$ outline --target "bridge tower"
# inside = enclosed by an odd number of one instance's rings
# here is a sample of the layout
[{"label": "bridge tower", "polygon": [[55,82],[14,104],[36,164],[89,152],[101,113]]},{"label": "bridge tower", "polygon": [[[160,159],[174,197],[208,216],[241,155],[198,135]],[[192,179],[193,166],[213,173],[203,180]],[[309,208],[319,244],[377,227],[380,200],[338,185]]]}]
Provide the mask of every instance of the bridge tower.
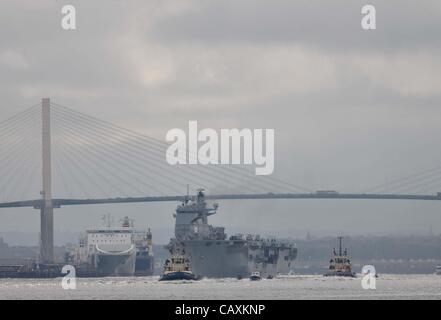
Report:
[{"label": "bridge tower", "polygon": [[41,194],[42,198],[42,202],[40,210],[41,218],[40,241],[40,263],[54,263],[54,222],[52,198],[52,186],[51,163],[51,126],[50,103],[50,98],[43,98],[42,101],[42,189]]}]

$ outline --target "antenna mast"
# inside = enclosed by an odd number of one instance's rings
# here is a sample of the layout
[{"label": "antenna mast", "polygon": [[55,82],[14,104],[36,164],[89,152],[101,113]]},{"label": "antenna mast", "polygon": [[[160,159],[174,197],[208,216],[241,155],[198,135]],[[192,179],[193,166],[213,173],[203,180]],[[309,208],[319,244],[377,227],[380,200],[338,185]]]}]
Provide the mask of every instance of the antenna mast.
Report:
[{"label": "antenna mast", "polygon": [[339,236],[339,256],[342,256],[342,236]]}]

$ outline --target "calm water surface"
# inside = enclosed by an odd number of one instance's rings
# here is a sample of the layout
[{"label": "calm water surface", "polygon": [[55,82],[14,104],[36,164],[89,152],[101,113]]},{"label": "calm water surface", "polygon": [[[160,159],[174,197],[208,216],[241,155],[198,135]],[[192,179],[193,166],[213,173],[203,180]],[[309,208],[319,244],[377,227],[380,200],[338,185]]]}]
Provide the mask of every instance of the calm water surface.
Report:
[{"label": "calm water surface", "polygon": [[360,278],[351,279],[347,278],[325,278],[321,276],[303,276],[299,275],[252,282],[247,279],[240,280],[232,279],[206,279],[195,282],[159,282],[157,277],[77,279],[77,290],[62,290],[61,279],[0,279],[0,299],[6,299],[441,299],[441,276],[431,275],[382,275],[376,281],[377,290],[366,290],[362,289]]}]

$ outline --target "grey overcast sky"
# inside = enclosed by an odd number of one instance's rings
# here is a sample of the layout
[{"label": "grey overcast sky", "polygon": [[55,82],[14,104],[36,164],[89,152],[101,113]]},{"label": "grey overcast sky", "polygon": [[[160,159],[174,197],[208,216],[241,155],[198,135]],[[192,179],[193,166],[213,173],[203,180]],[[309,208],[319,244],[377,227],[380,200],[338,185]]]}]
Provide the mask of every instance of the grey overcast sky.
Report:
[{"label": "grey overcast sky", "polygon": [[[229,0],[70,1],[16,1],[2,0],[0,6],[0,119],[4,119],[48,96],[59,103],[162,140],[170,128],[186,128],[188,120],[198,120],[201,127],[220,128],[274,128],[276,132],[275,175],[312,189],[330,189],[356,191],[441,164],[441,2],[424,0],[350,1]],[[427,233],[429,228],[441,234],[441,206],[436,203],[330,201],[230,202],[226,201],[213,221],[235,231],[259,232],[302,237],[308,231],[314,234],[353,233]],[[102,213],[109,212],[119,217],[129,213],[142,225],[148,225],[158,232],[158,241],[164,242],[174,223],[171,216],[175,204],[62,208],[57,210],[56,223],[59,243],[65,240],[61,234],[75,233],[97,224]],[[38,215],[32,210],[11,209],[1,211],[0,235],[38,232]],[[365,4],[374,4],[377,12],[377,30],[367,31],[361,29],[361,7]],[[77,12],[77,31],[66,31],[61,28],[61,6],[73,4]],[[12,241],[21,242],[15,235]]]}]

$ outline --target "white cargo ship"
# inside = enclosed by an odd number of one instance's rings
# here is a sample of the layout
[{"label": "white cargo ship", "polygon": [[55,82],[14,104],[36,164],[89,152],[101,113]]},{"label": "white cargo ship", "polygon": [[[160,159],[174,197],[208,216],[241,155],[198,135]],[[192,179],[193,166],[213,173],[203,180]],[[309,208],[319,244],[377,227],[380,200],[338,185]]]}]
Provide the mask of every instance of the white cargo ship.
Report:
[{"label": "white cargo ship", "polygon": [[86,235],[80,239],[80,245],[72,249],[67,252],[66,261],[76,266],[78,276],[119,276],[150,275],[153,273],[153,260],[151,231],[136,231],[133,226],[133,222],[127,216],[123,219],[121,227],[114,228],[108,216],[106,228],[87,230]]}]

